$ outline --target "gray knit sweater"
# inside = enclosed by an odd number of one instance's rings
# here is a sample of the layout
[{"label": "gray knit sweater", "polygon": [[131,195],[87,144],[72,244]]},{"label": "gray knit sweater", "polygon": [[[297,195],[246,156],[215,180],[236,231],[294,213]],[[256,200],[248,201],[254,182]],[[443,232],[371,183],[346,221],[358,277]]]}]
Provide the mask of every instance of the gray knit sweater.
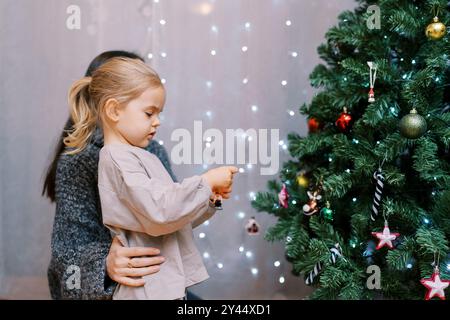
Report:
[{"label": "gray knit sweater", "polygon": [[[61,155],[57,165],[56,180],[56,211],[54,221],[51,244],[51,260],[48,269],[48,278],[51,295],[53,299],[111,299],[116,284],[106,274],[105,262],[112,241],[110,231],[103,225],[97,184],[99,152],[103,145],[103,136],[101,130],[97,129],[86,149],[75,155]],[[156,155],[161,161],[173,179],[177,181],[171,169],[167,153],[163,147],[157,142],[152,140],[147,150]],[[80,274],[79,281],[75,278]]]}]

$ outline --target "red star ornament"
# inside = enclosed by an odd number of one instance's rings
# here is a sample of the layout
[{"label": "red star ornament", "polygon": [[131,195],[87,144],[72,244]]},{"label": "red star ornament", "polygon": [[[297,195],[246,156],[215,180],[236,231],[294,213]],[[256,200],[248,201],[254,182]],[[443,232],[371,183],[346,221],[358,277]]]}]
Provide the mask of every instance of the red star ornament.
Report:
[{"label": "red star ornament", "polygon": [[392,241],[396,239],[400,234],[398,233],[391,233],[388,225],[386,221],[384,227],[383,232],[372,232],[372,235],[378,238],[379,242],[376,248],[378,250],[385,246],[387,246],[391,249],[393,249],[393,246]]},{"label": "red star ornament", "polygon": [[425,278],[420,280],[420,281],[428,290],[425,296],[425,300],[429,300],[435,296],[439,297],[441,300],[445,300],[445,296],[444,289],[445,289],[449,286],[450,282],[450,280],[441,280],[440,277],[439,269],[437,267],[434,272],[431,277],[432,278]]}]

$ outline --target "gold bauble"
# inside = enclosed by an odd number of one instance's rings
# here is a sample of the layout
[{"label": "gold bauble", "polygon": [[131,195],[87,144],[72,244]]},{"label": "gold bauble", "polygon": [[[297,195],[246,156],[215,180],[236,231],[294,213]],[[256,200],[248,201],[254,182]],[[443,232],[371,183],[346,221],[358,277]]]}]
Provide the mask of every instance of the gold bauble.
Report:
[{"label": "gold bauble", "polygon": [[427,37],[432,40],[438,40],[442,38],[446,33],[446,28],[444,24],[439,21],[438,17],[434,17],[432,23],[428,25],[425,32]]},{"label": "gold bauble", "polygon": [[304,188],[307,188],[309,185],[309,180],[303,175],[298,175],[297,177],[297,181],[298,185]]}]

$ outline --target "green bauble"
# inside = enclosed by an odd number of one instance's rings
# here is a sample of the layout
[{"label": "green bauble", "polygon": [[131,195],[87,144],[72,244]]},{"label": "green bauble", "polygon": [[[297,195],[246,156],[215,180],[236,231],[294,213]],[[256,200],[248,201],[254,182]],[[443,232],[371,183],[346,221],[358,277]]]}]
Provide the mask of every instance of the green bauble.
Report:
[{"label": "green bauble", "polygon": [[402,118],[399,124],[400,129],[400,133],[406,138],[411,139],[415,139],[419,138],[426,132],[427,128],[427,124],[425,118],[418,114],[415,108],[413,108],[410,113]]},{"label": "green bauble", "polygon": [[333,212],[330,208],[330,204],[327,200],[326,207],[322,208],[320,212],[323,217],[327,220],[329,221],[333,221]]}]

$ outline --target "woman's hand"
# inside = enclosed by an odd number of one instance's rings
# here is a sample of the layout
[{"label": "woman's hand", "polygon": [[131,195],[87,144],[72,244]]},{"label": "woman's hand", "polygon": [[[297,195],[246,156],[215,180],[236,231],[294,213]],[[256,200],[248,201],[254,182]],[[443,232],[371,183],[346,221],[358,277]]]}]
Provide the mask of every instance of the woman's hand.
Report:
[{"label": "woman's hand", "polygon": [[139,247],[128,248],[123,246],[117,237],[114,237],[106,261],[106,267],[108,276],[114,281],[126,286],[137,287],[142,286],[146,283],[142,277],[148,275],[159,272],[160,268],[160,264],[164,262],[164,257],[158,256],[161,251],[155,248]]}]

